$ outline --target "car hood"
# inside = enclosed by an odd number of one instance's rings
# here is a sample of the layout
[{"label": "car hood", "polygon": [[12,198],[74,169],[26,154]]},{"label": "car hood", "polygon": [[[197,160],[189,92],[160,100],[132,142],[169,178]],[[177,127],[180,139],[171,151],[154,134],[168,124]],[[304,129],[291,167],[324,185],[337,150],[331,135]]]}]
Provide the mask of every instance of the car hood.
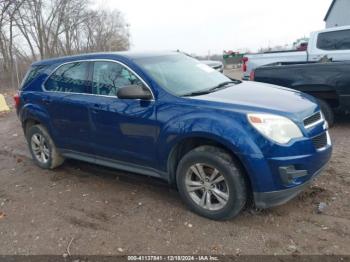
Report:
[{"label": "car hood", "polygon": [[224,103],[224,107],[228,109],[241,110],[245,112],[259,112],[278,113],[299,121],[299,120],[311,115],[318,109],[318,105],[316,104],[314,99],[310,96],[294,90],[274,85],[248,81],[243,81],[243,82],[209,94],[193,97],[191,98],[206,101]]}]

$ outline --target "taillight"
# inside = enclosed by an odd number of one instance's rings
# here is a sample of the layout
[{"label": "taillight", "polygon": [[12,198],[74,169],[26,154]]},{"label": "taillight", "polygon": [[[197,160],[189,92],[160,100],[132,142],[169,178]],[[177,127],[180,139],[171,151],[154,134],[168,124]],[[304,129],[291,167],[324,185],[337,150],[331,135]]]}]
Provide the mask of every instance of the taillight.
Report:
[{"label": "taillight", "polygon": [[14,100],[16,109],[17,108],[19,107],[20,103],[20,97],[19,93],[17,93],[13,96]]},{"label": "taillight", "polygon": [[247,64],[246,64],[248,61],[248,57],[243,57],[242,60],[243,63],[242,68],[243,72],[246,72],[247,70]]},{"label": "taillight", "polygon": [[253,69],[250,73],[250,78],[249,76],[250,81],[254,81],[255,77],[255,72]]}]

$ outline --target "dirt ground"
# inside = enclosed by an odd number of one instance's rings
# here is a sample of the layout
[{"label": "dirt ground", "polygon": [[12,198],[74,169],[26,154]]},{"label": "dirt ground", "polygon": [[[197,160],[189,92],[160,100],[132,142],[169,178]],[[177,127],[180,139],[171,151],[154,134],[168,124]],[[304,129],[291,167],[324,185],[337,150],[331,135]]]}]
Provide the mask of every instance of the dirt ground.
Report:
[{"label": "dirt ground", "polygon": [[[233,220],[222,222],[211,221],[191,213],[181,201],[177,192],[158,180],[138,175],[126,173],[76,161],[68,161],[61,167],[52,171],[42,170],[33,164],[18,120],[13,110],[0,116],[0,254],[54,254],[61,255],[66,253],[83,255],[94,254],[282,254],[350,254],[350,118],[340,118],[331,130],[334,147],[334,154],[328,167],[322,175],[317,178],[307,190],[295,199],[282,206],[262,211],[247,210]],[[5,96],[13,108],[10,90]],[[321,213],[317,212],[319,203],[326,204]]]}]

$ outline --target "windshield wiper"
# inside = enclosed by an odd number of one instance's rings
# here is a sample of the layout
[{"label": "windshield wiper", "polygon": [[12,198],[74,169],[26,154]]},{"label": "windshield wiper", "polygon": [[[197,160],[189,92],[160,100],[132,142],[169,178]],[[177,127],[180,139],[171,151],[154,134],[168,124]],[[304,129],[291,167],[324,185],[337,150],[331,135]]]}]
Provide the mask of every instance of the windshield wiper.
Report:
[{"label": "windshield wiper", "polygon": [[241,82],[237,81],[225,81],[227,82],[223,82],[207,90],[207,91],[211,92],[215,91],[219,89],[221,89],[226,86],[233,84],[237,84]]},{"label": "windshield wiper", "polygon": [[188,96],[197,96],[207,94],[211,92],[207,90],[200,90],[202,91],[198,91],[187,93],[182,95],[183,97]]},{"label": "windshield wiper", "polygon": [[189,93],[182,95],[183,96],[195,96],[202,95],[214,92],[218,90],[223,88],[224,87],[233,84],[237,84],[241,82],[237,80],[238,81],[229,81],[223,82],[211,88],[204,90],[197,91]]}]

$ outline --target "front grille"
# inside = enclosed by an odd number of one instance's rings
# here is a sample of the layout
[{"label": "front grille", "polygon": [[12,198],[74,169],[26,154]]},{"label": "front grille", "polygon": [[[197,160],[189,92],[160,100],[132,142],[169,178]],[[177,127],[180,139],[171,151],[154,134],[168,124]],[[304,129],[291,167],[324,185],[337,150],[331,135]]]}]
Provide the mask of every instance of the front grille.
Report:
[{"label": "front grille", "polygon": [[319,121],[319,119],[320,121],[322,117],[320,112],[318,112],[304,119],[304,126],[307,127]]},{"label": "front grille", "polygon": [[313,138],[312,137],[312,141],[316,149],[320,149],[326,146],[327,144],[327,133],[325,132],[321,134]]}]

